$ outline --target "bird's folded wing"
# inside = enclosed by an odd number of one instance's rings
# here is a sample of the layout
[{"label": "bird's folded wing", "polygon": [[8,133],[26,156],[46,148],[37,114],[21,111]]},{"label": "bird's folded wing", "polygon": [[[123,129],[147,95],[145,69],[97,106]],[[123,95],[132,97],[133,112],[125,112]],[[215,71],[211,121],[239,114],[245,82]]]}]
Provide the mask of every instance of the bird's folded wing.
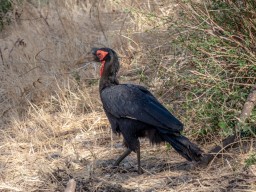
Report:
[{"label": "bird's folded wing", "polygon": [[181,122],[170,113],[164,106],[160,104],[154,96],[147,90],[144,87],[140,86],[125,84],[121,84],[104,89],[101,93],[101,97],[103,104],[105,110],[110,113],[114,116],[118,118],[128,118],[137,120],[148,124],[156,127],[163,128],[162,131],[166,130],[166,133],[183,131],[183,126]]}]

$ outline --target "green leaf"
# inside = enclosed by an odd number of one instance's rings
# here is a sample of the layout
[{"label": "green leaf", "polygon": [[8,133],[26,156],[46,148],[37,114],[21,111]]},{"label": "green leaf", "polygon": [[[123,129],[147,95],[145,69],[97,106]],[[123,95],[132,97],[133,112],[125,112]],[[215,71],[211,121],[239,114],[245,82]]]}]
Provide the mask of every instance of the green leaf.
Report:
[{"label": "green leaf", "polygon": [[226,122],[222,121],[221,120],[218,124],[218,126],[222,129],[226,129],[227,127],[227,126]]}]

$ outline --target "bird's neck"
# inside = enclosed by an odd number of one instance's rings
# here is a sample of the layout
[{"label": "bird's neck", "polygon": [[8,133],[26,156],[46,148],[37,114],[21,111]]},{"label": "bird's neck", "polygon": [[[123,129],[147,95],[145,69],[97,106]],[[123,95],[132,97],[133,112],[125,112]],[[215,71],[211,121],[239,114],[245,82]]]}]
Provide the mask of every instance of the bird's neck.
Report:
[{"label": "bird's neck", "polygon": [[102,91],[104,88],[116,85],[120,84],[119,83],[119,82],[116,76],[116,74],[111,74],[113,75],[103,75],[100,80],[99,86],[99,90]]},{"label": "bird's neck", "polygon": [[117,77],[118,76],[116,76],[119,69],[119,62],[117,57],[112,56],[110,60],[102,62],[102,68],[100,73],[101,77],[99,85],[99,89],[101,92],[104,88],[116,85],[120,84],[119,83]]}]

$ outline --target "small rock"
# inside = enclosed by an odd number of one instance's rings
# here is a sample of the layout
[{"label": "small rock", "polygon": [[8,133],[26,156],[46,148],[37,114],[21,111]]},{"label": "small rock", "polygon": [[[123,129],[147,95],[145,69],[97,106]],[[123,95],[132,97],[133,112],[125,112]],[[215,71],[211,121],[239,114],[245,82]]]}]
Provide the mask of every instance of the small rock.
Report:
[{"label": "small rock", "polygon": [[50,159],[56,159],[61,158],[61,155],[58,153],[56,152],[51,154],[47,157]]}]

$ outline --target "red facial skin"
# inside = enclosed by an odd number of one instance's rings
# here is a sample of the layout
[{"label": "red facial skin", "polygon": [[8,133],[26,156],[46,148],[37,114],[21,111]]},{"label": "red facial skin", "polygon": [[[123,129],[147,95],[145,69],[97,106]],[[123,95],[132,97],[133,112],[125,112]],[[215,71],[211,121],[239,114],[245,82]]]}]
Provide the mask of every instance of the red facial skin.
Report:
[{"label": "red facial skin", "polygon": [[96,53],[97,57],[98,57],[102,64],[100,70],[100,76],[102,76],[104,70],[105,62],[104,58],[105,58],[108,53],[109,52],[101,51],[103,50],[98,50]]}]

